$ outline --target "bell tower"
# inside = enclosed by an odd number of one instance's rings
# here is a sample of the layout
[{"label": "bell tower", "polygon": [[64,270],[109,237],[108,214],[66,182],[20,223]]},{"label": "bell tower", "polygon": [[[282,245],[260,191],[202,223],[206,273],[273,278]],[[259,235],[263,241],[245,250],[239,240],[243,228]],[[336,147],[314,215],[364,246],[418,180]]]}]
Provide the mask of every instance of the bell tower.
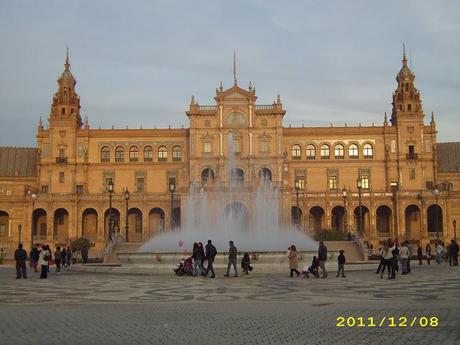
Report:
[{"label": "bell tower", "polygon": [[405,52],[405,48],[403,45],[403,52],[402,67],[396,77],[396,80],[398,84],[397,88],[393,94],[391,123],[396,126],[399,121],[406,119],[417,120],[423,124],[423,113],[419,91],[415,87],[414,83],[415,75],[409,68],[407,64],[407,60]]},{"label": "bell tower", "polygon": [[80,113],[80,99],[75,90],[76,81],[70,70],[69,54],[67,49],[64,67],[65,67],[63,72],[57,81],[58,83],[58,91],[54,94],[51,107],[50,119],[50,126],[53,126],[54,123],[58,123],[62,121],[68,124],[73,123],[76,129],[77,128],[81,127],[82,123]]}]

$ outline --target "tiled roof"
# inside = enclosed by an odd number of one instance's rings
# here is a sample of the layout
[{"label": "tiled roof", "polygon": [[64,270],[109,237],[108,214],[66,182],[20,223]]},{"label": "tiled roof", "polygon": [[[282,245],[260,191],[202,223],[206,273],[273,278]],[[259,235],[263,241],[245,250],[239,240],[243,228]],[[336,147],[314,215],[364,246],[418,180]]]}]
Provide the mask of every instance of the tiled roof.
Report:
[{"label": "tiled roof", "polygon": [[38,151],[36,148],[10,147],[0,147],[0,176],[9,177],[9,176],[26,177],[32,177],[37,175],[37,165]]},{"label": "tiled roof", "polygon": [[460,163],[460,142],[449,142],[445,143],[437,143],[438,170],[440,172],[458,172],[457,167]]}]

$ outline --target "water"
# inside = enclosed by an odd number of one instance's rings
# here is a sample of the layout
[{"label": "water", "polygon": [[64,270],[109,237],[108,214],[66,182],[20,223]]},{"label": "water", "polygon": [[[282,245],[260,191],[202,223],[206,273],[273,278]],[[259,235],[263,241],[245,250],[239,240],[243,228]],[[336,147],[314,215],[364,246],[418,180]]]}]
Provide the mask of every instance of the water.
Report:
[{"label": "water", "polygon": [[184,223],[179,230],[163,232],[155,235],[140,248],[140,252],[190,252],[194,242],[201,242],[205,245],[208,239],[212,240],[218,251],[227,251],[229,240],[233,240],[239,251],[287,251],[288,247],[294,243],[299,251],[314,250],[318,247],[313,239],[293,226],[280,224],[280,190],[267,178],[262,177],[257,186],[250,191],[241,189],[240,173],[235,166],[234,157],[233,137],[230,132],[229,141],[227,167],[227,174],[229,182],[229,188],[215,188],[212,192],[208,192],[200,185],[191,184],[185,208]]}]

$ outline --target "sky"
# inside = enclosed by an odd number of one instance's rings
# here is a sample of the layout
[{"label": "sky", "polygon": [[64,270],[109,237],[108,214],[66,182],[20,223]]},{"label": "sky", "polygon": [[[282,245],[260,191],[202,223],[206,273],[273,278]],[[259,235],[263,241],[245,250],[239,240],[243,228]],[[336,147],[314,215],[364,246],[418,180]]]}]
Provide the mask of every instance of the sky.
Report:
[{"label": "sky", "polygon": [[256,89],[259,104],[271,104],[279,93],[286,112],[284,126],[322,126],[352,124],[381,125],[385,112],[391,115],[391,98],[396,86],[395,77],[401,66],[403,41],[416,78],[415,85],[420,90],[427,125],[434,111],[438,132],[438,142],[460,141],[460,66],[460,2],[456,0],[393,1],[341,0],[317,1],[273,1],[269,0],[195,1],[109,1],[11,0],[0,2],[0,146],[36,146],[36,127],[40,117],[48,119],[53,92],[57,90],[57,79],[63,71],[66,47],[70,48],[71,70],[77,81],[76,89],[81,98],[82,116],[88,116],[90,126],[106,128],[155,128],[188,126],[188,119],[185,114],[192,94],[200,104],[214,104],[215,89],[221,80],[225,89],[232,86],[233,52],[237,54],[237,75],[239,86],[247,88],[250,80]]}]

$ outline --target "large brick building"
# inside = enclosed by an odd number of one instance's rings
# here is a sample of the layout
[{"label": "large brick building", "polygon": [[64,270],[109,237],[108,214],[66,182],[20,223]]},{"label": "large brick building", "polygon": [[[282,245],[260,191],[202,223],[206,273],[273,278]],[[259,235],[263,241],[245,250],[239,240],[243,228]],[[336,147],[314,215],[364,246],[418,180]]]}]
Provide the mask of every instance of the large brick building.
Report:
[{"label": "large brick building", "polygon": [[[0,148],[0,245],[4,255],[22,241],[29,247],[31,242],[64,243],[81,236],[87,237],[98,248],[102,248],[111,236],[109,228],[124,238],[127,218],[129,242],[144,241],[160,231],[166,231],[184,221],[184,208],[190,188],[204,188],[209,191],[226,189],[232,181],[238,183],[242,203],[250,218],[252,209],[251,197],[261,178],[269,179],[281,192],[280,222],[298,224],[307,232],[323,229],[334,229],[346,232],[360,231],[365,239],[375,244],[389,237],[396,237],[424,244],[439,237],[445,241],[453,236],[453,221],[460,218],[460,143],[437,143],[435,117],[426,125],[419,91],[414,86],[414,75],[403,56],[403,65],[396,77],[397,87],[392,96],[392,112],[389,120],[385,114],[382,125],[361,126],[283,128],[285,112],[279,96],[271,105],[257,105],[256,89],[250,85],[248,89],[241,88],[236,81],[230,89],[216,88],[214,105],[200,105],[193,97],[186,113],[189,119],[189,129],[92,129],[80,115],[80,99],[75,90],[76,83],[67,57],[64,71],[58,80],[58,89],[53,98],[47,127],[40,121],[37,130],[37,148]],[[226,169],[230,158],[234,167],[233,172]],[[228,157],[228,145],[233,147],[232,157]],[[112,227],[110,223],[110,198],[112,202]],[[125,189],[130,191],[128,204],[125,199]],[[113,193],[108,193],[108,186],[113,183]]]}]

